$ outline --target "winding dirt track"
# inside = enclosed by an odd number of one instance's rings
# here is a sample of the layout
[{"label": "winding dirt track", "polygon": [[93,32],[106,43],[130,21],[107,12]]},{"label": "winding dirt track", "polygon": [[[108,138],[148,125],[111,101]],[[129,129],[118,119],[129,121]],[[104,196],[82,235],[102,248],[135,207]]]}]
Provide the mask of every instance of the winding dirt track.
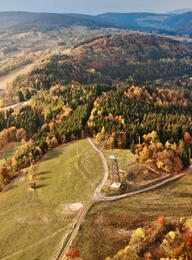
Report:
[{"label": "winding dirt track", "polygon": [[[96,202],[103,201],[112,201],[131,196],[151,190],[159,187],[174,180],[178,179],[182,177],[186,174],[192,172],[192,168],[190,166],[189,168],[185,170],[179,175],[170,178],[146,188],[133,192],[121,195],[108,197],[106,196],[101,195],[101,190],[105,184],[108,178],[109,172],[108,165],[106,159],[104,155],[95,145],[90,138],[87,138],[87,139],[95,150],[97,151],[100,156],[101,157],[104,168],[104,177],[102,181],[96,189],[93,195],[93,197],[79,212],[73,225],[73,229],[69,235],[67,237],[64,242],[60,251],[56,257],[55,256],[54,260],[63,260],[64,257],[66,252],[70,250],[71,247],[73,242],[77,235],[81,225],[87,213],[90,209]],[[58,230],[52,234],[23,249],[21,249],[9,255],[2,258],[0,259],[2,260],[6,260],[11,259],[15,256],[27,250],[32,248],[53,237],[65,228],[65,227]]]},{"label": "winding dirt track", "polygon": [[69,251],[71,247],[73,242],[77,235],[81,225],[86,215],[89,210],[95,203],[95,202],[104,201],[112,201],[117,200],[123,198],[141,193],[154,189],[172,181],[180,178],[184,176],[189,170],[192,171],[191,169],[188,169],[184,172],[179,175],[175,176],[174,176],[159,183],[146,188],[141,189],[137,191],[128,193],[126,194],[115,196],[111,196],[109,197],[101,195],[101,190],[105,184],[108,178],[109,174],[109,170],[107,162],[105,157],[103,153],[96,146],[92,141],[90,138],[87,138],[90,143],[94,149],[98,152],[102,160],[102,161],[104,168],[104,177],[102,181],[96,189],[92,199],[89,201],[87,205],[83,208],[82,209],[77,217],[76,224],[75,222],[74,227],[72,231],[67,238],[67,241],[65,241],[61,250],[59,254],[56,258],[55,260],[63,260],[67,251]]},{"label": "winding dirt track", "polygon": [[79,214],[77,216],[76,223],[74,223],[74,227],[72,231],[69,235],[67,239],[67,241],[65,241],[60,252],[56,258],[56,260],[60,260],[64,258],[66,252],[69,251],[72,244],[77,235],[81,225],[86,215],[89,210],[94,204],[97,201],[99,201],[100,193],[101,195],[101,190],[105,184],[108,178],[109,172],[108,165],[103,153],[97,148],[90,138],[87,138],[87,139],[95,150],[99,153],[100,157],[101,157],[104,168],[104,177],[102,181],[96,189],[94,193],[93,198],[89,201],[85,207],[83,207]]}]

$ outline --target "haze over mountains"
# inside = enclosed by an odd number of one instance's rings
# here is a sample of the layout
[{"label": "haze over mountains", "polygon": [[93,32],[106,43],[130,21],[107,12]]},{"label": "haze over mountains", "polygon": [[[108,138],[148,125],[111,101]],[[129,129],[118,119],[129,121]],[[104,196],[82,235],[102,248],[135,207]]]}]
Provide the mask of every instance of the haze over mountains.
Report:
[{"label": "haze over mountains", "polygon": [[166,12],[169,14],[183,14],[187,12],[192,12],[192,8],[185,8],[183,9],[177,9],[172,11]]},{"label": "haze over mountains", "polygon": [[76,25],[86,26],[94,28],[103,27],[111,27],[131,29],[146,31],[155,31],[159,33],[164,33],[176,35],[186,35],[192,36],[192,11],[186,12],[181,10],[177,10],[170,13],[163,14],[149,13],[107,13],[96,15],[70,14],[37,13],[19,12],[0,12],[0,27],[1,31],[8,28],[19,31],[33,30],[48,31],[63,27],[67,27],[71,26]]}]

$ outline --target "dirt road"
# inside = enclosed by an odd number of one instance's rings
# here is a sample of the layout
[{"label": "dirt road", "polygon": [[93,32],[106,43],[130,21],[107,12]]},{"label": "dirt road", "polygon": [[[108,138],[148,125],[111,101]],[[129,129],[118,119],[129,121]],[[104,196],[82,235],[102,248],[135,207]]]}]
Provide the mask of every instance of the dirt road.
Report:
[{"label": "dirt road", "polygon": [[96,189],[93,196],[92,200],[90,200],[86,206],[81,210],[79,215],[78,215],[75,224],[74,222],[74,227],[72,231],[69,235],[67,241],[65,241],[61,250],[59,254],[55,260],[63,260],[65,256],[66,252],[70,250],[73,242],[77,235],[81,225],[84,220],[85,217],[90,208],[96,203],[94,202],[105,201],[113,201],[130,196],[131,196],[151,190],[157,188],[174,180],[181,178],[187,173],[190,171],[192,172],[192,169],[190,168],[181,173],[180,175],[174,176],[159,183],[151,186],[134,192],[130,192],[126,194],[115,196],[108,197],[106,196],[101,195],[101,191],[107,180],[109,175],[109,170],[107,162],[105,157],[103,153],[96,146],[92,141],[90,138],[87,138],[90,143],[94,149],[98,152],[99,156],[101,157],[104,168],[104,177],[102,181]]},{"label": "dirt road", "polygon": [[[73,224],[73,228],[65,240],[60,251],[56,257],[55,256],[54,260],[63,260],[64,257],[66,252],[70,250],[74,240],[76,237],[87,213],[96,202],[103,201],[113,201],[130,196],[131,196],[151,190],[157,188],[174,180],[178,179],[182,177],[186,174],[192,173],[192,168],[191,166],[187,169],[183,171],[180,175],[174,176],[161,182],[157,184],[151,185],[151,186],[134,192],[130,192],[126,194],[115,196],[108,197],[101,194],[101,191],[106,182],[108,178],[109,172],[108,165],[106,159],[104,155],[95,145],[90,138],[87,138],[90,143],[95,150],[96,150],[100,157],[101,157],[104,168],[104,177],[102,181],[96,189],[91,200],[80,210]],[[65,228],[62,228],[45,238],[23,249],[17,251],[1,259],[3,260],[7,260],[12,258],[19,254],[40,244],[50,238],[53,237]]]},{"label": "dirt road", "polygon": [[94,149],[98,152],[102,160],[102,161],[104,168],[104,177],[102,181],[96,189],[93,195],[93,197],[87,204],[87,205],[82,208],[79,215],[77,215],[76,223],[74,223],[74,227],[71,233],[68,237],[68,240],[64,242],[63,246],[61,250],[56,259],[57,260],[62,260],[64,257],[66,252],[69,251],[72,244],[77,235],[81,225],[86,215],[89,210],[94,204],[97,201],[99,201],[100,193],[101,195],[101,190],[105,184],[108,178],[109,172],[108,165],[103,153],[97,148],[90,138],[87,138],[90,143]]},{"label": "dirt road", "polygon": [[0,78],[0,89],[4,89],[6,88],[8,83],[12,82],[16,77],[20,75],[25,74],[31,71],[34,65],[34,63],[30,64],[28,64],[21,67]]},{"label": "dirt road", "polygon": [[14,110],[20,108],[21,106],[28,105],[30,102],[30,100],[24,102],[20,102],[16,104],[5,107],[0,108],[1,109],[6,110],[13,109]]},{"label": "dirt road", "polygon": [[[47,55],[45,55],[41,56],[38,60],[36,60],[29,64],[22,66],[19,68],[12,71],[6,75],[2,77],[0,77],[0,89],[4,89],[6,88],[8,83],[12,82],[18,76],[31,72],[35,65],[38,65],[41,61],[42,59],[46,59],[50,57],[52,55],[56,53],[57,53],[58,50],[54,48],[53,48],[51,52]],[[71,55],[71,49],[69,48],[63,51],[62,52],[62,53],[67,55]]]}]

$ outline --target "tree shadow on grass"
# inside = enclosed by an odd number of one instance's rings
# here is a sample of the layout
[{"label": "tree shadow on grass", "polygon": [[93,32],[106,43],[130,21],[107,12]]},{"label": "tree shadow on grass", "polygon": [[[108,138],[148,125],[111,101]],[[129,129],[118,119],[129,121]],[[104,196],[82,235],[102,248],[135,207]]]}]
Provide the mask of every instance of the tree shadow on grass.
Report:
[{"label": "tree shadow on grass", "polygon": [[51,172],[48,171],[43,171],[45,172],[40,172],[37,176],[37,185],[36,189],[39,189],[44,187],[49,185],[47,184],[42,183],[41,185],[41,181],[45,181],[45,180],[49,179],[49,178],[48,174]]},{"label": "tree shadow on grass", "polygon": [[45,177],[43,176],[38,178],[39,181],[43,181],[49,179],[49,177]]},{"label": "tree shadow on grass", "polygon": [[192,183],[182,183],[182,185],[187,185],[192,186]]},{"label": "tree shadow on grass", "polygon": [[179,197],[188,198],[192,198],[192,193],[177,193],[176,196]]},{"label": "tree shadow on grass", "polygon": [[61,149],[55,149],[57,150],[50,151],[47,155],[43,160],[44,161],[48,161],[53,159],[57,157],[63,153]]},{"label": "tree shadow on grass", "polygon": [[45,171],[38,173],[38,177],[39,175],[40,177],[46,175],[50,173],[50,171]]},{"label": "tree shadow on grass", "polygon": [[49,185],[44,184],[40,184],[38,185],[37,185],[36,189],[39,189],[47,186]]}]

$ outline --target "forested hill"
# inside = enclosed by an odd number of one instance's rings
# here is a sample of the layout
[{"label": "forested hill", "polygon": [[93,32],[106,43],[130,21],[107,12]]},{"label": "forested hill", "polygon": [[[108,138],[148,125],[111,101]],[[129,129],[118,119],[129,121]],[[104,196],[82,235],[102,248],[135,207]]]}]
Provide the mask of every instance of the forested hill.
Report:
[{"label": "forested hill", "polygon": [[[95,39],[84,43],[73,49],[71,55],[55,55],[28,74],[16,79],[5,94],[3,101],[9,100],[17,102],[31,99],[31,106],[25,106],[17,111],[12,110],[0,113],[0,126],[3,133],[2,140],[13,141],[23,139],[23,135],[27,139],[31,138],[32,142],[23,150],[18,153],[10,171],[12,175],[12,168],[18,170],[30,164],[29,154],[32,154],[34,162],[38,161],[47,150],[66,142],[85,137],[84,126],[87,125],[90,135],[96,136],[98,141],[108,148],[123,148],[131,147],[139,140],[144,143],[146,139],[153,137],[161,142],[161,149],[168,141],[175,146],[174,152],[170,154],[169,164],[174,155],[182,160],[181,168],[188,165],[188,149],[183,140],[185,133],[192,139],[192,91],[192,50],[190,45],[155,36],[132,34],[129,35],[121,35]],[[169,170],[173,169],[167,166]]]},{"label": "forested hill", "polygon": [[191,38],[192,32],[192,13],[189,9],[184,13],[167,13],[163,14],[151,13],[148,12],[144,13],[107,13],[96,15],[75,14],[65,13],[61,14],[53,13],[40,13],[18,12],[0,12],[0,30],[7,30],[8,27],[10,32],[10,30],[22,32],[25,31],[37,30],[47,32],[45,31],[57,30],[62,27],[64,28],[69,27],[75,25],[79,25],[87,27],[97,28],[106,27],[118,28],[122,28],[145,31],[149,32],[154,31],[161,34],[163,33],[177,35],[184,35],[188,34]]},{"label": "forested hill", "polygon": [[30,31],[34,30],[46,32],[47,31],[56,30],[62,27],[69,27],[75,25],[79,25],[89,27],[104,27],[108,24],[105,22],[96,21],[90,18],[92,17],[87,15],[82,16],[77,14],[78,15],[74,16],[69,14],[45,13],[40,13],[20,12],[0,12],[0,30],[2,31],[6,31],[9,27],[9,31],[20,31],[18,32]]},{"label": "forested hill", "polygon": [[92,68],[113,79],[119,79],[124,80],[130,76],[134,77],[137,81],[152,80],[159,78],[167,78],[181,76],[184,74],[191,74],[192,50],[191,46],[168,39],[156,36],[134,34],[128,35],[113,36],[106,38],[98,39],[92,42],[83,45],[75,49],[73,60],[90,68]]},{"label": "forested hill", "polygon": [[13,89],[26,89],[26,85],[33,94],[33,90],[47,89],[56,84],[69,84],[74,81],[82,84],[99,83],[111,84],[117,80],[130,82],[141,85],[147,82],[155,82],[159,80],[167,81],[171,80],[171,83],[165,83],[173,86],[173,81],[178,81],[185,80],[192,77],[192,47],[186,44],[168,39],[156,36],[134,34],[126,35],[110,36],[106,38],[101,38],[90,41],[81,45],[73,50],[71,56],[61,55],[52,56],[46,63],[40,67],[35,69],[27,76],[18,78],[13,84]]}]

